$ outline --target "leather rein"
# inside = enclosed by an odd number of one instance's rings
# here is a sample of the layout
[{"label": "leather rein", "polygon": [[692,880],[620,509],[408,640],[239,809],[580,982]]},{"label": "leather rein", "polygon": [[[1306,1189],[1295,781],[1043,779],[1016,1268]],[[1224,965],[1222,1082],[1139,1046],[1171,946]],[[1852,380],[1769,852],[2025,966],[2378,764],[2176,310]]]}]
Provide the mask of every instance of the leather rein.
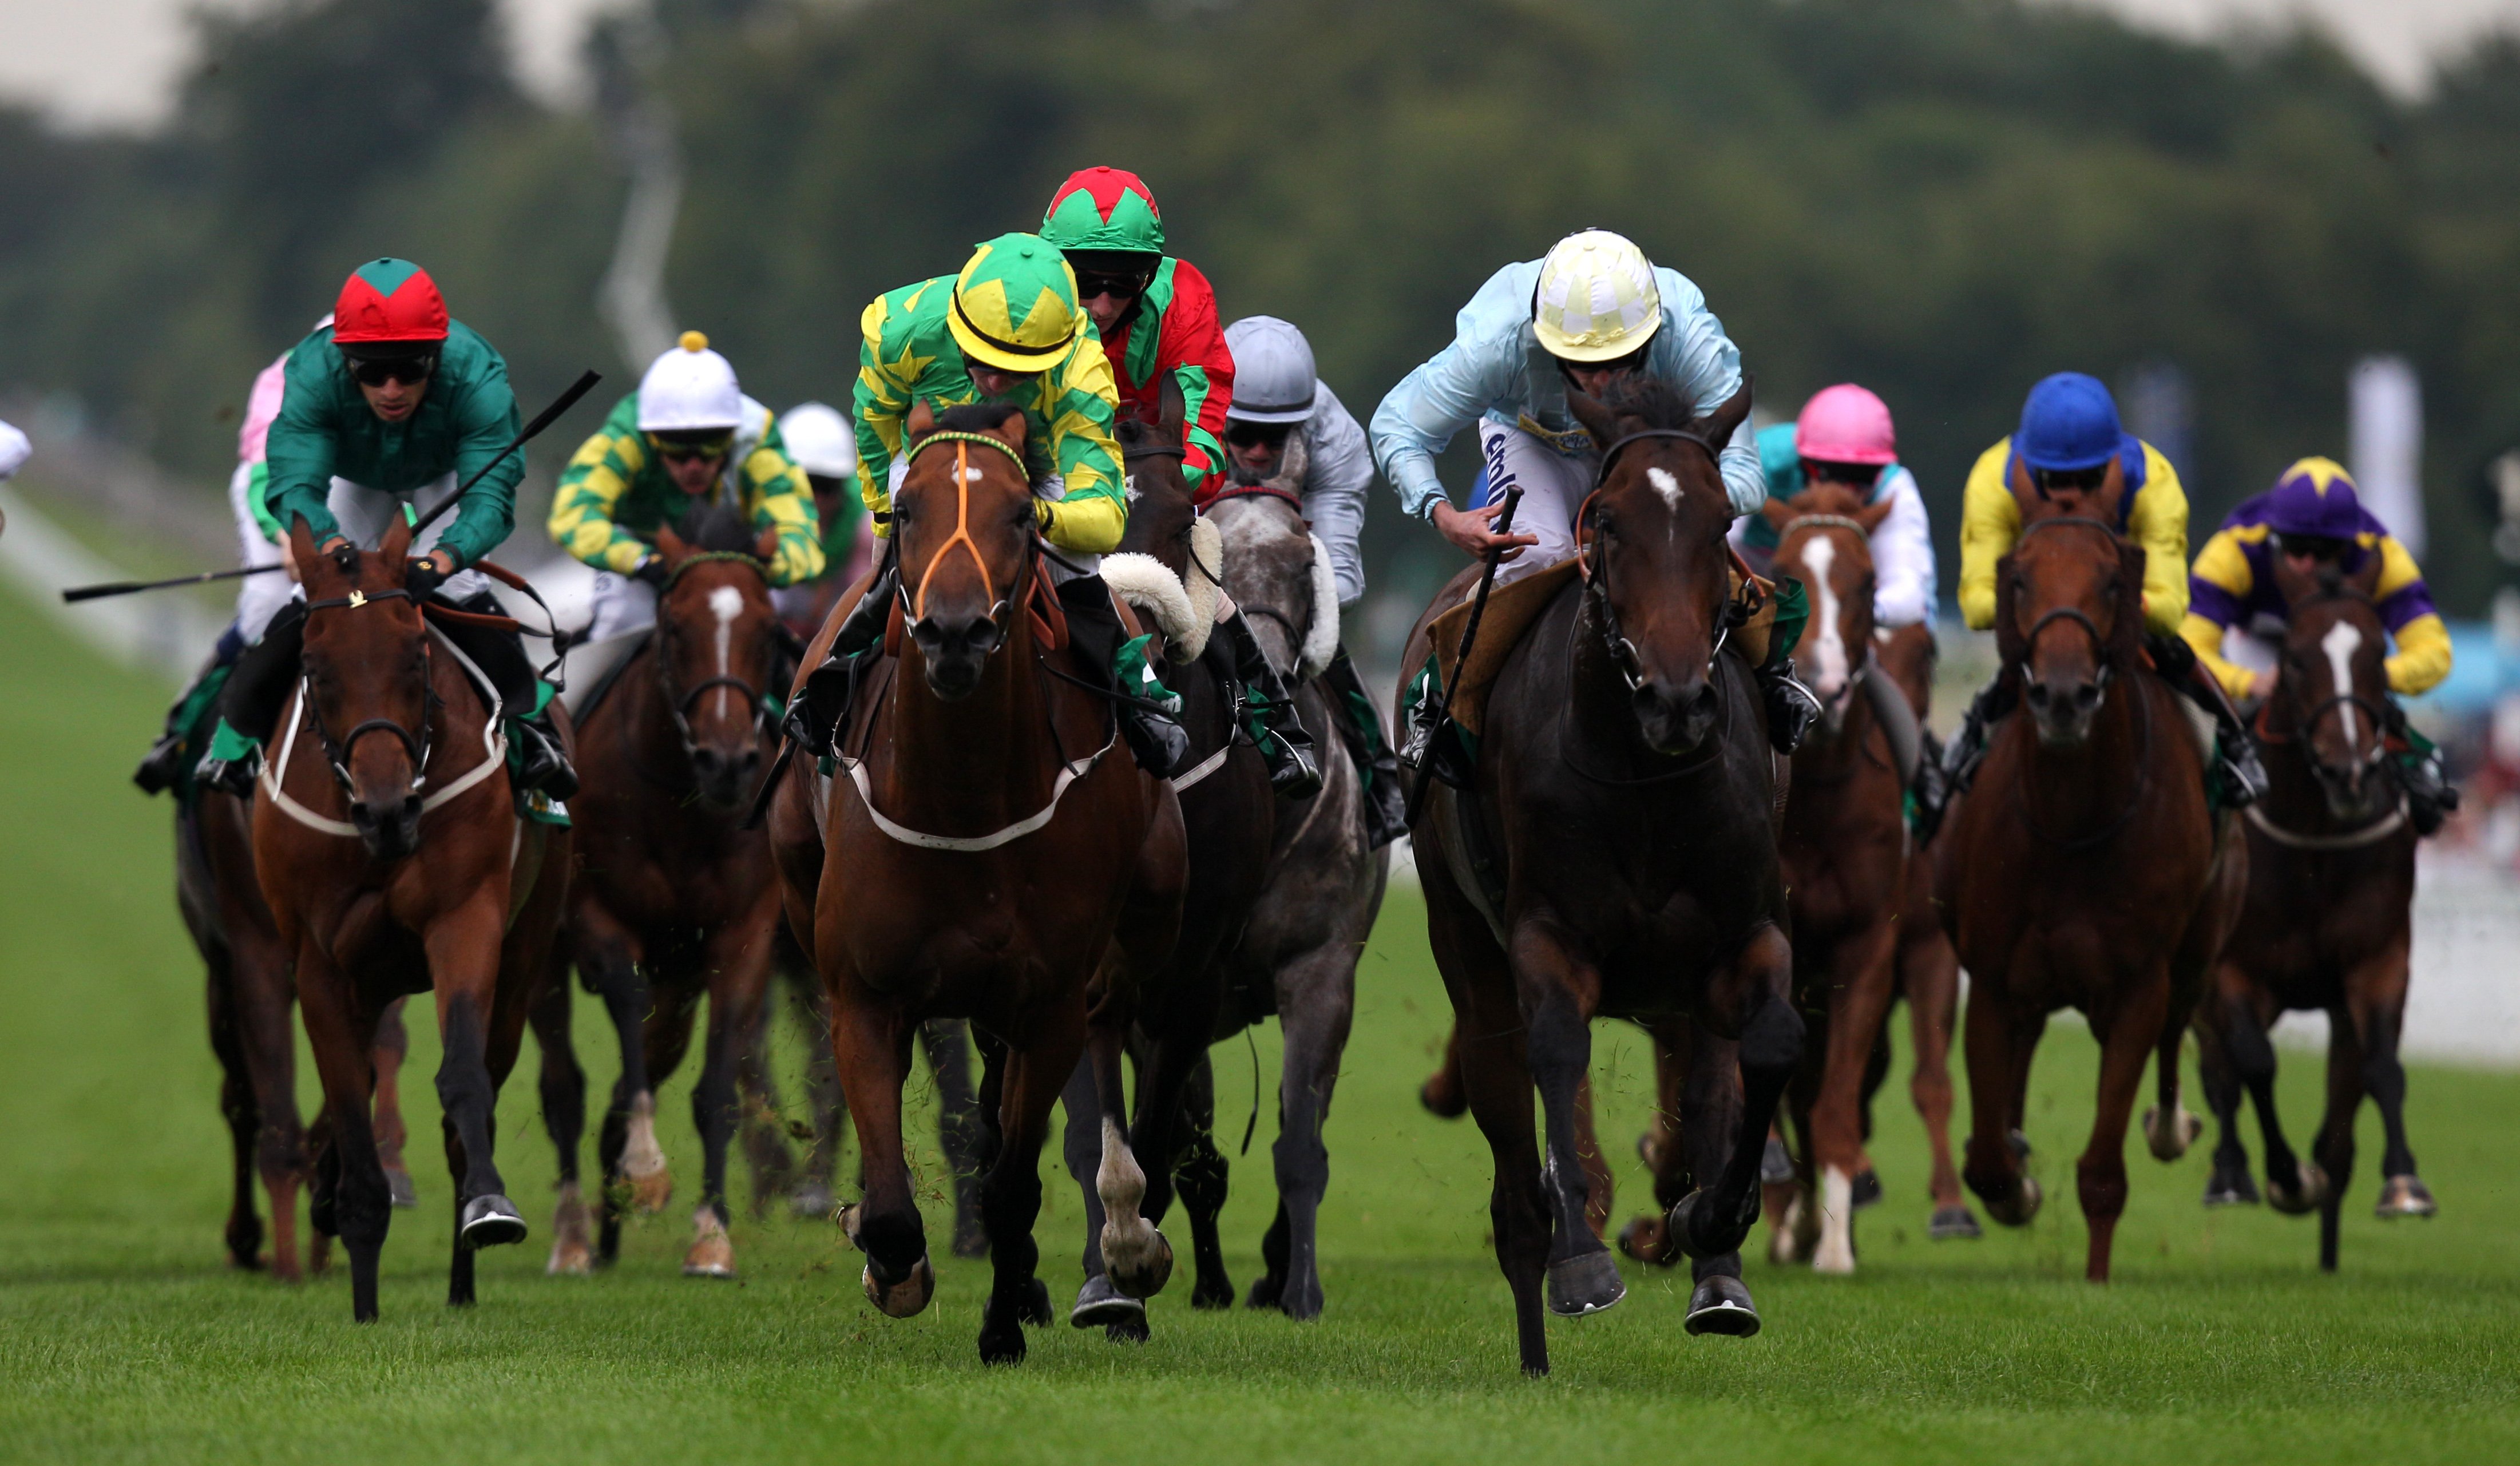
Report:
[{"label": "leather rein", "polygon": [[[1633,644],[1621,633],[1609,587],[1609,553],[1605,542],[1596,557],[1594,526],[1595,505],[1622,454],[1632,445],[1647,439],[1672,439],[1691,444],[1705,453],[1710,463],[1720,465],[1720,448],[1702,433],[1683,428],[1648,428],[1630,433],[1615,440],[1602,454],[1594,485],[1577,511],[1578,573],[1584,582],[1586,598],[1595,606],[1605,647],[1632,693],[1642,686],[1641,659]],[[1712,670],[1735,623],[1733,615],[1723,616],[1707,664]]]},{"label": "leather rein", "polygon": [[[356,725],[338,740],[332,735],[313,697],[309,682],[301,669],[301,699],[333,777],[345,795],[356,793],[345,760],[358,739],[371,732],[390,732],[403,746],[415,770],[408,788],[416,792],[425,782],[433,720],[427,715],[437,703],[429,671],[434,666],[427,635],[422,638],[424,664],[424,716],[422,732],[417,734],[397,721],[387,718],[371,718]],[[370,594],[355,588],[345,596],[307,601],[306,608],[309,619],[319,610],[357,609],[379,601],[400,599],[422,604],[407,589],[397,588]]]}]

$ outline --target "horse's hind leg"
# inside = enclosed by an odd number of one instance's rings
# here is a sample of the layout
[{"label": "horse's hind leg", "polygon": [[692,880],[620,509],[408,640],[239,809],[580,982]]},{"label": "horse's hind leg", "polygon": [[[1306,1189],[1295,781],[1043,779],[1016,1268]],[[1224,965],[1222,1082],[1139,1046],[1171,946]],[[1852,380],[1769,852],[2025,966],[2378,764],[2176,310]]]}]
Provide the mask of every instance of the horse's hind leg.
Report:
[{"label": "horse's hind leg", "polygon": [[1591,1183],[1580,1158],[1578,1109],[1591,1062],[1590,1009],[1598,993],[1598,973],[1568,950],[1552,925],[1528,919],[1512,933],[1512,957],[1527,1023],[1527,1064],[1539,1092],[1546,1129],[1546,1163],[1541,1180],[1552,1212],[1552,1235],[1547,1269],[1547,1307],[1555,1314],[1579,1316],[1610,1308],[1625,1296],[1613,1259],[1586,1220]]},{"label": "horse's hind leg", "polygon": [[1893,985],[1896,926],[1885,917],[1869,933],[1835,944],[1830,955],[1824,1042],[1818,1090],[1810,1109],[1809,1152],[1816,1191],[1820,1236],[1812,1259],[1815,1272],[1849,1275],[1857,1269],[1851,1223],[1857,1201],[1855,1183],[1865,1165],[1861,1092],[1883,1029]]},{"label": "horse's hind leg", "polygon": [[[616,1040],[620,1068],[599,1135],[598,1158],[603,1180],[596,1261],[606,1266],[616,1260],[624,1206],[635,1203],[643,1211],[659,1211],[671,1193],[671,1177],[653,1133],[654,1102],[648,1076],[645,1028],[652,1004],[647,978],[624,933],[616,942],[608,932],[602,938],[577,943],[576,958],[580,974],[604,1003]],[[581,930],[589,912],[580,907]]]},{"label": "horse's hind leg", "polygon": [[377,1076],[376,1130],[380,1154],[395,1208],[408,1209],[417,1206],[417,1190],[404,1154],[409,1135],[399,1101],[399,1076],[408,1048],[408,1033],[402,1017],[407,999],[396,999],[385,1009],[379,1025],[375,1060]]},{"label": "horse's hind leg", "polygon": [[2245,1088],[2257,1112],[2263,1139],[2268,1201],[2286,1215],[2303,1215],[2317,1208],[2328,1184],[2318,1164],[2299,1158],[2285,1137],[2278,1116],[2275,1087],[2277,1060],[2269,1036],[2264,1015],[2252,1000],[2226,998],[2219,1002],[2223,1045],[2238,1084]]},{"label": "horse's hind leg", "polygon": [[2349,1010],[2341,1006],[2330,1010],[2331,1037],[2327,1067],[2324,1119],[2313,1145],[2324,1174],[2325,1189],[2318,1202],[2320,1225],[2319,1265],[2322,1271],[2333,1272],[2337,1269],[2343,1197],[2356,1156],[2355,1123],[2365,1091],[2368,1057],[2362,1035]]},{"label": "horse's hind leg", "polygon": [[2348,1010],[2353,1016],[2364,1049],[2363,1084],[2379,1110],[2384,1132],[2384,1149],[2381,1161],[2382,1188],[2374,1213],[2382,1220],[2435,1215],[2438,1206],[2417,1174],[2416,1163],[2407,1139],[2404,1112],[2407,1080],[2398,1052],[2407,986],[2407,954],[2401,945],[2347,976]]},{"label": "horse's hind leg", "polygon": [[[223,1236],[230,1265],[241,1269],[260,1269],[263,1229],[254,1199],[256,1157],[261,1127],[261,1112],[240,1036],[240,1019],[228,955],[222,951],[205,954],[208,968],[207,997],[209,1038],[222,1071],[220,1108],[230,1132],[232,1150],[232,1204]],[[293,1274],[295,1260],[292,1256],[287,1265]],[[280,1271],[280,1259],[274,1257],[274,1271]]]},{"label": "horse's hind leg", "polygon": [[1708,1002],[1714,1020],[1736,1032],[1743,1104],[1729,1155],[1710,1188],[1699,1171],[1699,1189],[1682,1200],[1670,1220],[1680,1241],[1690,1257],[1702,1261],[1736,1252],[1758,1215],[1760,1171],[1768,1133],[1779,1099],[1801,1061],[1806,1029],[1790,1002],[1790,949],[1781,931],[1772,925],[1763,928],[1747,942],[1731,968],[1710,985]]},{"label": "horse's hind leg", "polygon": [[[1028,1046],[1010,1048],[993,1067],[997,1082],[999,1145],[982,1184],[983,1218],[989,1229],[993,1278],[977,1343],[983,1363],[1020,1363],[1027,1350],[1022,1323],[1047,1311],[1046,1292],[1036,1275],[1039,1250],[1032,1236],[1041,1202],[1039,1153],[1047,1134],[1050,1109],[1076,1069],[1085,1041],[1083,1012],[1074,1006],[1036,1025]],[[1116,1130],[1115,1105],[1103,1115],[1104,1127]]]},{"label": "horse's hind leg", "polygon": [[1113,1339],[1147,1338],[1144,1302],[1120,1292],[1108,1277],[1102,1239],[1108,1216],[1094,1180],[1102,1153],[1103,1111],[1089,1056],[1079,1059],[1062,1089],[1065,1123],[1062,1134],[1062,1160],[1082,1198],[1085,1241],[1080,1261],[1085,1277],[1068,1317],[1073,1327],[1105,1326]]},{"label": "horse's hind leg", "polygon": [[565,956],[554,955],[529,1016],[541,1055],[538,1088],[545,1130],[554,1146],[558,1162],[559,1195],[554,1221],[554,1245],[545,1270],[552,1276],[580,1276],[592,1271],[593,1254],[589,1214],[583,1195],[580,1171],[580,1148],[585,1119],[585,1074],[574,1053],[570,991]]},{"label": "horse's hind leg", "polygon": [[390,1198],[369,1121],[376,1013],[361,1010],[346,979],[311,940],[301,946],[296,971],[304,1022],[326,1096],[326,1141],[320,1180],[325,1223],[341,1239],[350,1264],[354,1320],[367,1323],[378,1318],[378,1260],[390,1223]]},{"label": "horse's hind leg", "polygon": [[2260,1195],[2251,1177],[2247,1151],[2238,1132],[2243,1091],[2220,1024],[2222,1017],[2221,1000],[2210,997],[2200,1010],[2194,1025],[2198,1040],[2200,1088],[2217,1124],[2218,1139],[2212,1158],[2212,1167],[2202,1200],[2206,1207],[2258,1204]]},{"label": "horse's hind leg", "polygon": [[1908,1002],[1913,1059],[1910,1096],[1924,1125],[1932,1157],[1930,1191],[1934,1206],[1928,1235],[1936,1240],[1978,1237],[1981,1229],[1965,1202],[1949,1135],[1955,1098],[1949,1062],[1958,1007],[1958,959],[1949,939],[1913,900],[1902,917],[1904,943],[1900,957],[1901,981]]},{"label": "horse's hind leg", "polygon": [[1214,1140],[1214,1071],[1208,1056],[1203,1052],[1183,1094],[1183,1126],[1188,1137],[1174,1165],[1174,1181],[1192,1229],[1195,1283],[1190,1300],[1194,1310],[1230,1309],[1235,1301],[1234,1288],[1223,1258],[1218,1221],[1228,1195],[1230,1164]]},{"label": "horse's hind leg", "polygon": [[[1293,1319],[1318,1317],[1324,1302],[1317,1253],[1317,1216],[1327,1191],[1330,1164],[1324,1136],[1342,1056],[1354,1023],[1356,948],[1335,940],[1281,969],[1275,982],[1283,1042],[1281,1092],[1281,1132],[1272,1151],[1287,1235],[1287,1253],[1278,1307]],[[1591,1152],[1593,1166],[1599,1165],[1588,1108],[1563,1118],[1582,1132],[1572,1143]],[[1587,1196],[1597,1188],[1606,1216],[1607,1190],[1588,1182]],[[1598,1228],[1586,1228],[1593,1249],[1599,1249]],[[1581,1033],[1585,1047],[1579,1066],[1589,1059],[1589,1033]],[[1579,1089],[1589,1072],[1578,1068]]]},{"label": "horse's hind leg", "polygon": [[981,1166],[978,1107],[970,1078],[970,1050],[967,1025],[962,1019],[931,1019],[920,1026],[921,1045],[934,1080],[937,1097],[940,1149],[951,1176],[956,1211],[951,1250],[956,1257],[973,1259],[987,1256],[988,1237],[978,1210]]},{"label": "horse's hind leg", "polygon": [[709,1010],[702,1068],[693,1094],[694,1119],[703,1145],[703,1191],[695,1219],[696,1236],[684,1262],[684,1275],[723,1279],[736,1275],[729,1227],[733,1219],[726,1193],[727,1153],[740,1121],[737,1077],[742,1051],[761,1025],[768,981],[775,910],[765,905],[748,920],[730,923],[711,936],[704,958],[708,974]]}]

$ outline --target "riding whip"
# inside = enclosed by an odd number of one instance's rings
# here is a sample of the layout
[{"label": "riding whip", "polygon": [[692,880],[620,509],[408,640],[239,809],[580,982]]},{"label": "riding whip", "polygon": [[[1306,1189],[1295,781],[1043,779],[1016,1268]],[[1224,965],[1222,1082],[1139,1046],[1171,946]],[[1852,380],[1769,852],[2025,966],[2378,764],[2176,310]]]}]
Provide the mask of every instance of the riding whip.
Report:
[{"label": "riding whip", "polygon": [[[518,435],[446,498],[415,521],[413,531],[415,536],[461,500],[483,476],[548,427],[601,380],[601,374],[590,369],[520,431]],[[63,600],[68,603],[150,591],[202,584],[282,570],[282,563],[212,571],[153,581],[105,583],[64,590]]]},{"label": "riding whip", "polygon": [[[1453,682],[1457,684],[1466,666],[1506,548],[1500,545],[1488,553],[1485,567],[1470,607],[1453,668]],[[1450,701],[1452,686],[1439,684],[1433,694],[1437,700],[1437,714],[1427,745],[1431,749],[1434,738],[1440,738],[1451,724]],[[1413,787],[1404,822],[1414,827],[1421,810],[1433,777],[1421,770]],[[1517,484],[1509,488],[1493,532],[1501,538],[1508,534],[1523,491]]]}]

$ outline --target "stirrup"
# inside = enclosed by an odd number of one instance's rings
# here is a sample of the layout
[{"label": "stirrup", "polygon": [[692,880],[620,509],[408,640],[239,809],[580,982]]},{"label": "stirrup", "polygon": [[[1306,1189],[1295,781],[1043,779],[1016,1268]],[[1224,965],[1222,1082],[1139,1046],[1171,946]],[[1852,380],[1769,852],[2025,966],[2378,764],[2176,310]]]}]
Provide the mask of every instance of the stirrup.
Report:
[{"label": "stirrup", "polygon": [[1791,756],[1821,715],[1822,707],[1816,695],[1798,680],[1790,657],[1770,668],[1761,668],[1757,673],[1763,691],[1770,722],[1769,735],[1772,746],[1780,754]]},{"label": "stirrup", "polygon": [[259,746],[235,759],[204,758],[196,769],[195,777],[197,786],[229,794],[240,799],[251,799],[264,758]]},{"label": "stirrup", "polygon": [[564,801],[575,796],[579,788],[579,777],[566,757],[556,732],[544,718],[518,719],[515,725],[521,744],[518,783],[526,790],[542,793],[557,801]]},{"label": "stirrup", "polygon": [[146,794],[154,796],[175,787],[182,775],[182,759],[187,747],[187,739],[182,733],[169,733],[159,738],[139,763],[132,777],[134,784]]}]

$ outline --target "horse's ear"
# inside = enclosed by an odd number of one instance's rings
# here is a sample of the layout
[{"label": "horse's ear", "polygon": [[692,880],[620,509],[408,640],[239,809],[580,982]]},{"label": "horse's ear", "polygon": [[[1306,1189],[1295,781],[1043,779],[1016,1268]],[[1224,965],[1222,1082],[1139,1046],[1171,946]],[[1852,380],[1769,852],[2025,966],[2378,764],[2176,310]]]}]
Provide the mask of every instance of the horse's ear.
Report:
[{"label": "horse's ear", "polygon": [[1877,503],[1863,506],[1852,511],[1849,515],[1862,525],[1868,536],[1875,534],[1894,509],[1894,501],[1885,498]]},{"label": "horse's ear", "polygon": [[1728,444],[1752,410],[1754,378],[1751,373],[1743,372],[1741,387],[1715,412],[1705,422],[1706,437],[1720,451]]},{"label": "horse's ear", "polygon": [[2317,596],[2320,590],[2316,572],[2297,569],[2276,547],[2266,558],[2275,591],[2286,605],[2297,605]]},{"label": "horse's ear", "polygon": [[1771,498],[1763,502],[1758,512],[1771,527],[1780,534],[1801,512],[1795,504],[1788,501]]},{"label": "horse's ear", "polygon": [[389,515],[389,522],[379,548],[379,554],[387,565],[397,566],[408,557],[414,534],[410,511]]},{"label": "horse's ear", "polygon": [[2142,545],[2129,537],[2119,536],[2116,541],[2120,559],[2121,600],[2112,629],[2113,650],[2124,660],[2131,661],[2140,654],[2146,627],[2146,618],[2142,600],[2147,555]]},{"label": "horse's ear", "polygon": [[[991,435],[1003,439],[1015,449],[1020,456],[1025,447],[1027,435],[1026,420],[1021,410],[1011,407],[1001,421],[988,430]],[[1180,441],[1179,429],[1176,423],[1173,437],[1167,441]]]},{"label": "horse's ear", "polygon": [[318,572],[322,564],[310,527],[302,514],[292,514],[291,523],[290,536],[292,555],[300,581]]},{"label": "horse's ear", "polygon": [[2025,525],[2045,516],[2046,505],[2037,492],[2027,463],[2016,452],[2010,455],[2007,486],[2020,511],[2021,522]]},{"label": "horse's ear", "polygon": [[913,440],[926,437],[936,430],[935,414],[927,399],[916,399],[905,421],[905,434]]},{"label": "horse's ear", "polygon": [[1159,398],[1159,413],[1157,425],[1163,434],[1162,441],[1167,445],[1186,442],[1187,404],[1176,375],[1166,371],[1161,374],[1162,383]]},{"label": "horse's ear", "polygon": [[2017,621],[2014,603],[2014,555],[2006,554],[1998,560],[1995,573],[1996,608],[1994,626],[2001,667],[2007,671],[2021,663],[2026,657],[2026,644]]},{"label": "horse's ear", "polygon": [[669,569],[678,565],[692,554],[692,547],[671,525],[661,524],[657,527],[655,544],[657,551]]},{"label": "horse's ear", "polygon": [[2118,510],[2124,501],[2126,486],[2122,458],[2112,457],[2108,462],[2102,480],[2092,501],[2091,512],[2105,523],[2116,524],[2122,519]]},{"label": "horse's ear", "polygon": [[1570,412],[1593,438],[1597,448],[1605,449],[1620,438],[1616,416],[1608,407],[1593,396],[1570,388],[1565,399]]}]

